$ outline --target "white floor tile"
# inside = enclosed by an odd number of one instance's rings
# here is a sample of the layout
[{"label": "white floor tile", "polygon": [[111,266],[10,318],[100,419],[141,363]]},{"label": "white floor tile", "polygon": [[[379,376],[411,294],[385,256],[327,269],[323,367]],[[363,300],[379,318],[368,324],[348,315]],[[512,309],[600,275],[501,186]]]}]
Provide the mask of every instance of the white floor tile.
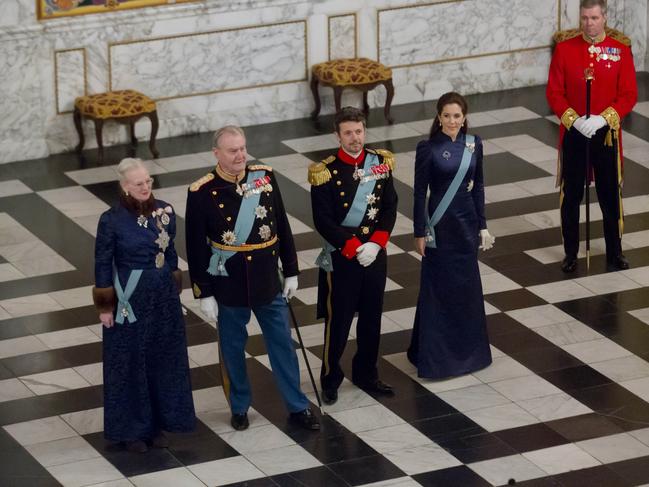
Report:
[{"label": "white floor tile", "polygon": [[47,347],[39,340],[34,336],[25,336],[11,339],[0,340],[0,359],[47,350]]},{"label": "white floor tile", "polygon": [[[453,467],[461,465],[461,462],[443,449],[436,445],[432,444],[426,444],[388,452],[384,454],[385,457],[404,472],[410,475],[415,475],[420,473],[434,471]],[[399,486],[420,485],[418,484],[393,484]]]},{"label": "white floor tile", "polygon": [[565,280],[567,281],[562,281],[528,287],[528,290],[550,303],[562,302],[582,298],[590,297],[595,295],[593,292],[583,287],[571,280]]},{"label": "white floor tile", "polygon": [[519,401],[558,394],[562,391],[544,379],[534,375],[504,380],[490,383],[492,388],[503,396],[512,401]]},{"label": "white floor tile", "polygon": [[67,368],[43,373],[29,375],[20,377],[20,380],[37,395],[42,395],[82,388],[91,386],[81,375],[80,375],[71,368]]},{"label": "white floor tile", "polygon": [[649,377],[645,377],[643,378],[620,382],[620,386],[621,385],[645,401],[649,402]]},{"label": "white floor tile", "polygon": [[480,277],[481,278],[483,289],[483,294],[487,295],[490,294],[518,289],[522,287],[514,281],[499,273],[491,273]]},{"label": "white floor tile", "polygon": [[532,451],[523,454],[523,456],[532,462],[548,474],[558,474],[573,470],[577,470],[596,466],[601,463],[574,444],[568,444]]},{"label": "white floor tile", "polygon": [[433,444],[431,440],[408,423],[361,432],[356,435],[367,443],[371,447],[379,453],[384,453],[412,448],[414,447]]},{"label": "white floor tile", "polygon": [[225,485],[237,482],[243,482],[257,478],[264,477],[264,473],[257,468],[249,461],[245,458],[241,456],[238,456],[229,458],[207,462],[187,467],[196,477],[209,486],[218,486]]},{"label": "white floor tile", "polygon": [[523,426],[538,423],[539,420],[514,403],[465,412],[465,415],[481,426],[486,430],[491,432]]},{"label": "white floor tile", "polygon": [[549,421],[591,413],[592,410],[566,393],[561,393],[553,395],[517,401],[517,404],[532,415],[542,421]]},{"label": "white floor tile", "polygon": [[101,457],[101,454],[96,450],[83,438],[78,436],[30,445],[25,448],[40,464],[46,467],[68,463],[76,462]]},{"label": "white floor tile", "polygon": [[91,434],[103,431],[104,419],[102,407],[63,414],[60,416],[62,420],[75,430],[80,435],[84,435]]},{"label": "white floor tile", "polygon": [[33,240],[25,243],[4,246],[0,247],[0,255],[10,262],[27,260],[45,256],[56,255],[56,252],[43,242],[39,240]]},{"label": "white floor tile", "polygon": [[515,360],[507,356],[494,358],[492,364],[486,368],[473,373],[472,375],[484,383],[489,383],[513,378],[533,375],[532,371],[525,367]]},{"label": "white floor tile", "polygon": [[76,436],[75,431],[58,416],[54,416],[20,423],[11,424],[4,426],[5,430],[22,446],[26,446]]},{"label": "white floor tile", "polygon": [[596,362],[623,357],[632,355],[629,351],[606,338],[602,338],[594,340],[566,345],[562,346],[563,349],[585,363],[590,364]]},{"label": "white floor tile", "polygon": [[641,442],[626,432],[621,434],[613,435],[576,442],[577,446],[598,460],[603,463],[611,463],[649,455],[649,446]]},{"label": "white floor tile", "polygon": [[234,431],[230,433],[223,433],[219,436],[238,452],[244,454],[295,445],[294,441],[275,426],[270,424],[241,431]]},{"label": "white floor tile", "polygon": [[535,328],[555,324],[569,322],[575,320],[572,316],[564,312],[552,304],[548,304],[508,311],[505,313],[529,328]]},{"label": "white floor tile", "polygon": [[38,295],[26,296],[22,297],[7,299],[0,301],[0,305],[13,317],[26,316],[64,309],[62,306],[47,295],[40,294]]},{"label": "white floor tile", "polygon": [[34,396],[34,393],[19,380],[15,378],[0,380],[0,402],[2,402]]},{"label": "white floor tile", "polygon": [[493,485],[505,485],[512,477],[518,482],[546,476],[545,472],[521,455],[512,455],[468,464],[469,468]]},{"label": "white floor tile", "polygon": [[49,467],[46,469],[60,482],[67,487],[80,487],[89,485],[123,478],[123,475],[103,457]]},{"label": "white floor tile", "polygon": [[615,272],[575,279],[573,281],[598,295],[623,291],[641,287],[638,283],[634,281],[622,274]]},{"label": "white floor tile", "polygon": [[591,328],[576,320],[567,322],[533,328],[535,332],[542,336],[555,345],[560,346],[590,341],[604,338]]},{"label": "white floor tile", "polygon": [[494,406],[506,404],[512,402],[490,386],[485,384],[481,384],[464,388],[439,393],[436,395],[452,406],[460,412],[464,412]]},{"label": "white floor tile", "polygon": [[249,461],[268,476],[281,474],[284,473],[318,467],[322,465],[320,462],[301,446],[297,445],[289,446],[256,452],[247,454],[246,457]]},{"label": "white floor tile", "polygon": [[649,377],[649,362],[634,355],[630,355],[625,357],[597,362],[590,364],[590,366],[604,375],[616,382],[621,382],[634,379]]},{"label": "white floor tile", "polygon": [[102,341],[99,337],[86,327],[86,326],[51,332],[34,335],[50,349],[55,349],[90,343]]},{"label": "white floor tile", "polygon": [[349,410],[336,412],[332,412],[331,416],[337,421],[349,430],[354,433],[392,426],[404,423],[405,421],[385,407],[381,405],[375,405]]},{"label": "white floor tile", "polygon": [[174,468],[131,477],[130,482],[137,487],[203,487],[206,485],[198,479],[188,468]]}]

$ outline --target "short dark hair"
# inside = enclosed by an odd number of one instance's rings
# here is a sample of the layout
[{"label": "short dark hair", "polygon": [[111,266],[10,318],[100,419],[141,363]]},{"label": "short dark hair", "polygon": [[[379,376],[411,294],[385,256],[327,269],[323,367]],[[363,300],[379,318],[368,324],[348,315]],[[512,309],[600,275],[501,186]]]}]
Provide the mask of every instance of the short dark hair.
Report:
[{"label": "short dark hair", "polygon": [[[468,104],[465,98],[460,94],[456,92],[447,92],[438,99],[436,107],[437,115],[432,124],[429,137],[431,138],[441,130],[441,123],[439,117],[440,117],[445,106],[451,104],[456,104],[460,106],[463,116],[466,117],[468,112]],[[468,122],[466,120],[460,130],[466,134],[468,126]]]},{"label": "short dark hair", "polygon": [[600,7],[603,14],[606,15],[607,11],[607,0],[580,0],[579,9],[587,9],[592,8],[598,6]]},{"label": "short dark hair", "polygon": [[341,109],[335,116],[334,121],[334,128],[336,133],[340,133],[340,124],[346,122],[362,122],[364,127],[366,124],[366,118],[364,113],[360,109],[350,106],[346,106]]}]

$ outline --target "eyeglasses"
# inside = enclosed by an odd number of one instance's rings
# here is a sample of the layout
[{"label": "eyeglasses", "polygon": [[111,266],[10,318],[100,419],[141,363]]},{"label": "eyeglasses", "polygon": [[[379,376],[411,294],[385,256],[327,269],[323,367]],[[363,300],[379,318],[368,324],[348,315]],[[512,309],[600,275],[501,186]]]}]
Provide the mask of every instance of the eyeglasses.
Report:
[{"label": "eyeglasses", "polygon": [[143,189],[146,187],[152,187],[154,180],[153,178],[149,178],[144,181],[137,183],[129,183],[130,185],[135,187],[139,189]]}]

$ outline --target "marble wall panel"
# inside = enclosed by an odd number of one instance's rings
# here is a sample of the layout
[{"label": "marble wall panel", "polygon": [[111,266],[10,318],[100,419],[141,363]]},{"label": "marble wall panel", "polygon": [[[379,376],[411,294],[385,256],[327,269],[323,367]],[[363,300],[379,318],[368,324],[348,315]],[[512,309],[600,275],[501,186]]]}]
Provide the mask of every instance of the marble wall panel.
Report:
[{"label": "marble wall panel", "polygon": [[558,26],[559,10],[559,0],[492,0],[488,2],[477,0],[454,0],[446,2],[409,7],[378,10],[379,61],[389,66],[404,66],[495,53],[542,47],[550,44],[552,35]]},{"label": "marble wall panel", "polygon": [[171,98],[307,80],[306,21],[296,21],[263,26],[243,28],[149,40],[134,41],[111,45],[109,63],[111,90],[132,89],[140,91],[155,99]]},{"label": "marble wall panel", "polygon": [[84,48],[59,51],[55,52],[55,80],[57,113],[70,113],[74,108],[74,101],[76,97],[87,94],[86,84],[86,56]]},{"label": "marble wall panel", "polygon": [[357,57],[356,24],[356,14],[350,14],[348,15],[342,15],[332,16],[328,18],[329,30],[328,28],[329,60],[347,58]]}]

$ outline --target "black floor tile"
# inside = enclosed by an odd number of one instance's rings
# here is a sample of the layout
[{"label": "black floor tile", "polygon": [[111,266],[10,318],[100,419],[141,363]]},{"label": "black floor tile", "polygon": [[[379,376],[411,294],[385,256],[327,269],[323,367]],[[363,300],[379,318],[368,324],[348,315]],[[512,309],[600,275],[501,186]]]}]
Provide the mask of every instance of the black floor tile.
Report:
[{"label": "black floor tile", "polygon": [[475,435],[447,440],[441,440],[437,444],[465,464],[487,460],[500,457],[514,455],[517,451],[497,436],[491,433],[482,433],[484,434]]},{"label": "black floor tile", "polygon": [[518,309],[546,304],[544,300],[540,298],[526,289],[518,289],[514,290],[489,294],[485,296],[485,300],[503,312]]},{"label": "black floor tile", "polygon": [[596,413],[591,413],[583,415],[560,419],[547,422],[546,425],[570,442],[574,442],[611,435],[622,433],[624,430],[615,424],[606,417]]},{"label": "black floor tile", "polygon": [[321,462],[326,465],[343,461],[376,455],[377,452],[355,435],[347,432],[339,436],[323,436],[317,435],[314,439],[299,444]]},{"label": "black floor tile", "polygon": [[2,467],[0,470],[0,484],[4,487],[34,486],[35,487],[51,487],[60,486],[61,484],[53,478],[45,468],[10,436],[4,429],[0,428],[0,447],[2,462]]},{"label": "black floor tile", "polygon": [[339,462],[328,466],[336,475],[352,486],[381,481],[404,476],[404,473],[382,455],[375,455],[373,456]]},{"label": "black floor tile", "polygon": [[9,369],[4,366],[1,360],[0,361],[0,380],[14,378],[15,376]]},{"label": "black floor tile", "polygon": [[394,400],[389,403],[389,409],[407,422],[414,422],[447,415],[453,414],[457,412],[453,407],[435,395],[429,393],[412,397],[404,394],[402,390],[398,390]]},{"label": "black floor tile", "polygon": [[568,472],[553,477],[558,481],[561,486],[570,487],[580,487],[584,486],[593,487],[631,487],[633,484],[616,473],[606,465],[600,466]]},{"label": "black floor tile", "polygon": [[305,486],[314,487],[347,487],[349,484],[327,467],[323,466],[310,469],[302,470],[272,477],[272,480],[278,485],[282,487],[301,487]]},{"label": "black floor tile", "polygon": [[44,372],[52,370],[61,369],[71,367],[71,365],[63,356],[60,350],[47,350],[49,351],[37,352],[12,357],[8,357],[2,360],[3,365],[11,371],[16,377]]},{"label": "black floor tile", "polygon": [[586,365],[582,365],[575,367],[565,368],[539,374],[540,376],[559,388],[572,394],[574,390],[603,385],[611,383],[610,379]]},{"label": "black floor tile", "polygon": [[460,486],[465,487],[489,487],[492,485],[467,467],[461,466],[414,475],[411,477],[424,487]]},{"label": "black floor tile", "polygon": [[547,425],[543,423],[540,423],[531,425],[494,432],[494,435],[509,445],[519,453],[561,445],[569,442],[569,441]]},{"label": "black floor tile", "polygon": [[557,347],[551,348],[539,348],[520,352],[515,350],[510,355],[516,360],[533,371],[537,374],[563,369],[577,367],[583,365],[582,362],[567,352]]},{"label": "black floor tile", "polygon": [[227,458],[239,455],[237,451],[229,445],[215,433],[205,426],[201,421],[197,421],[196,430],[190,433],[177,434],[171,433],[166,433],[170,443],[169,452],[182,464],[186,466],[216,460]]},{"label": "black floor tile", "polygon": [[575,390],[570,393],[573,397],[595,411],[606,414],[612,414],[623,419],[634,420],[637,413],[645,410],[643,417],[649,420],[649,408],[646,403],[625,388],[616,383],[609,383],[603,385]]},{"label": "black floor tile", "polygon": [[646,483],[649,481],[649,456],[646,456],[619,462],[608,464],[607,467],[631,483],[631,485],[638,485]]},{"label": "black floor tile", "polygon": [[266,478],[262,478],[228,484],[224,487],[277,487],[280,485],[271,478],[267,476]]},{"label": "black floor tile", "polygon": [[471,436],[486,433],[486,431],[476,423],[467,417],[460,413],[456,413],[446,416],[438,417],[411,423],[415,428],[435,442]]},{"label": "black floor tile", "polygon": [[214,342],[217,341],[217,333],[215,328],[209,324],[205,323],[199,325],[188,327],[186,329],[187,346],[191,346]]}]

